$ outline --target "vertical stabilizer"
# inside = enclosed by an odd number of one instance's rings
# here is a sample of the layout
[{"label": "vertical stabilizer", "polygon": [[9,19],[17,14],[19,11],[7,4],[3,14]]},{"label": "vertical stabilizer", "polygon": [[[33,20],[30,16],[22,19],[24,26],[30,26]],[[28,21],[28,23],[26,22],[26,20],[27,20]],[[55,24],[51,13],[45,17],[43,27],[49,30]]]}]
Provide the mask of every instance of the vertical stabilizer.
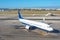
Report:
[{"label": "vertical stabilizer", "polygon": [[23,19],[22,15],[21,14],[19,9],[18,12],[18,17],[19,19]]}]

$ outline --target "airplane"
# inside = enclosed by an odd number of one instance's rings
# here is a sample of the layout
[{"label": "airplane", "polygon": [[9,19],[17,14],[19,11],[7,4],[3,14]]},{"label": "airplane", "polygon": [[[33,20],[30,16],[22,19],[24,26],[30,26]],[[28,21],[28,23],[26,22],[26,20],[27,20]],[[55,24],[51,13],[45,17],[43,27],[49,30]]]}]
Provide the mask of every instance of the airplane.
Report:
[{"label": "airplane", "polygon": [[50,13],[48,13],[44,16],[56,16],[54,14],[49,12]]},{"label": "airplane", "polygon": [[18,10],[18,19],[21,23],[25,25],[25,29],[29,31],[31,30],[38,29],[48,33],[55,32],[59,32],[59,31],[53,28],[48,24],[42,22],[38,22],[31,20],[24,19],[22,15],[21,14],[20,10]]}]

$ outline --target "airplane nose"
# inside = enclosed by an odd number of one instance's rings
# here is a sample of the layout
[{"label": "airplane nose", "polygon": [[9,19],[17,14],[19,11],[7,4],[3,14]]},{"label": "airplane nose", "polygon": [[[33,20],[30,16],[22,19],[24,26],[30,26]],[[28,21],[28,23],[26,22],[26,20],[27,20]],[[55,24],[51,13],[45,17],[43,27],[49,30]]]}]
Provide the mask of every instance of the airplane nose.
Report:
[{"label": "airplane nose", "polygon": [[50,32],[54,33],[59,33],[60,31],[56,29],[52,29],[54,30]]}]

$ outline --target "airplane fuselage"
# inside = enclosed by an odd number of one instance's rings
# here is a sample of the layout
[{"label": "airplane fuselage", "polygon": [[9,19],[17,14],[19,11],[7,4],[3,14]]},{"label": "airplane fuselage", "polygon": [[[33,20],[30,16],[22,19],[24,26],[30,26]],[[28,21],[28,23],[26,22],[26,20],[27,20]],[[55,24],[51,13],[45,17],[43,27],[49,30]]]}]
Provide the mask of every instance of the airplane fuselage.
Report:
[{"label": "airplane fuselage", "polygon": [[37,28],[48,32],[49,31],[53,31],[53,28],[49,27],[51,26],[45,23],[39,22],[38,22],[30,20],[23,19],[19,19],[19,21],[27,25],[37,27]]}]

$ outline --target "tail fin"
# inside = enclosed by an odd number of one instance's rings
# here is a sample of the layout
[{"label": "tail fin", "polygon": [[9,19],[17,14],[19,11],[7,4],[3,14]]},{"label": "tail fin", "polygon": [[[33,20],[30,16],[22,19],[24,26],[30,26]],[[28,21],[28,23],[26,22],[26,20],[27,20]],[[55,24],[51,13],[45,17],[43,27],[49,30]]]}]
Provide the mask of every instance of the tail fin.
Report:
[{"label": "tail fin", "polygon": [[23,18],[21,14],[19,9],[18,12],[18,16],[20,19],[24,19]]}]

